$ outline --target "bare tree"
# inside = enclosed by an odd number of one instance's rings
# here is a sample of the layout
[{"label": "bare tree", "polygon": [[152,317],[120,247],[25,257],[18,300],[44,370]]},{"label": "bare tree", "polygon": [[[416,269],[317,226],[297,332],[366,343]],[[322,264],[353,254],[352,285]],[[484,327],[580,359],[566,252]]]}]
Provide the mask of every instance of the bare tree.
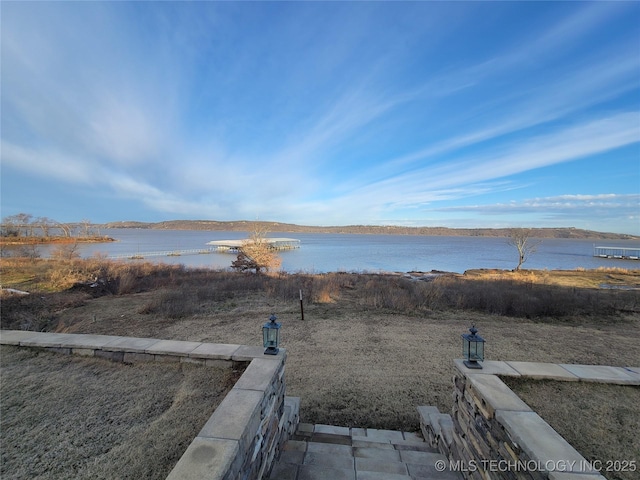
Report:
[{"label": "bare tree", "polygon": [[83,228],[83,235],[84,237],[88,237],[90,236],[90,232],[91,222],[89,219],[82,219],[81,222],[80,222]]},{"label": "bare tree", "polygon": [[33,225],[32,223],[33,215],[25,213],[20,213],[15,216],[18,218],[18,222],[25,232],[25,236],[33,236]]},{"label": "bare tree", "polygon": [[42,236],[46,238],[50,237],[50,232],[52,227],[55,223],[54,221],[46,217],[40,217],[36,219],[36,221],[37,226],[41,229],[42,235]]},{"label": "bare tree", "polygon": [[515,270],[520,271],[521,267],[532,254],[536,252],[537,248],[541,242],[532,240],[531,235],[531,229],[526,229],[519,228],[510,230],[510,236],[507,242],[509,245],[515,247],[518,253],[518,263]]},{"label": "bare tree", "polygon": [[243,242],[236,260],[232,262],[232,268],[241,271],[253,270],[257,273],[274,271],[279,269],[281,265],[281,259],[266,237],[267,230],[257,226],[247,241]]},{"label": "bare tree", "polygon": [[56,259],[61,260],[71,260],[75,259],[80,258],[79,246],[77,242],[71,243],[67,243],[59,245],[52,251],[51,256]]},{"label": "bare tree", "polygon": [[72,229],[71,225],[63,223],[57,223],[57,225],[63,232],[63,236],[69,238],[71,237],[71,229]]},{"label": "bare tree", "polygon": [[9,237],[20,237],[20,225],[19,220],[17,215],[12,215],[4,218],[2,222],[2,236]]},{"label": "bare tree", "polygon": [[3,221],[3,234],[6,236],[18,236],[16,237],[25,236],[29,236],[33,234],[33,225],[31,222],[33,217],[31,214],[23,213],[18,214],[5,217]]}]

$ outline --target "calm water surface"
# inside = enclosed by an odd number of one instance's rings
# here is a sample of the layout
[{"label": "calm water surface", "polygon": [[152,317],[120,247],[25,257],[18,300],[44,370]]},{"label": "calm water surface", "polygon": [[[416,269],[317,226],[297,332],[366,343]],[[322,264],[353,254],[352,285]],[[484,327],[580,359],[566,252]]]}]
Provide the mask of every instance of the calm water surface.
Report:
[{"label": "calm water surface", "polygon": [[[484,268],[513,269],[517,263],[517,253],[515,247],[509,246],[506,238],[381,235],[331,234],[273,233],[272,237],[287,237],[301,239],[300,249],[281,252],[283,271],[318,273],[334,271],[362,272],[395,271],[399,272],[439,270],[462,273],[467,269]],[[117,242],[81,245],[81,255],[86,258],[98,253],[110,255],[205,248],[208,241],[247,238],[247,232],[180,231],[135,229],[107,229],[100,233],[116,238]],[[525,264],[525,268],[536,269],[555,269],[596,268],[602,266],[629,268],[640,268],[640,261],[604,259],[593,257],[593,245],[629,247],[639,247],[639,241],[543,239],[537,250]],[[236,256],[231,253],[213,253],[200,255],[149,257],[149,261],[197,267],[228,268]],[[42,256],[48,255],[45,248]]]}]

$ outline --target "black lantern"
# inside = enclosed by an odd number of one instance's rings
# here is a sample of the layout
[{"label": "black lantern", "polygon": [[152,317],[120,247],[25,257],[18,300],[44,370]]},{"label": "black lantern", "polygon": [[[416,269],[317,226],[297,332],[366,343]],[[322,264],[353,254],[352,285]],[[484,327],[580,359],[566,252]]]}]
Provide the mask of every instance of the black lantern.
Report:
[{"label": "black lantern", "polygon": [[270,355],[274,355],[278,354],[279,350],[278,346],[279,344],[279,331],[282,324],[276,322],[277,317],[273,314],[272,314],[269,322],[265,323],[263,327],[263,345],[266,349],[264,353]]},{"label": "black lantern", "polygon": [[484,346],[485,340],[477,334],[477,330],[474,325],[468,330],[472,333],[462,334],[463,352],[463,357],[465,358],[464,365],[471,369],[482,369],[482,366],[477,362],[482,362],[484,359]]}]

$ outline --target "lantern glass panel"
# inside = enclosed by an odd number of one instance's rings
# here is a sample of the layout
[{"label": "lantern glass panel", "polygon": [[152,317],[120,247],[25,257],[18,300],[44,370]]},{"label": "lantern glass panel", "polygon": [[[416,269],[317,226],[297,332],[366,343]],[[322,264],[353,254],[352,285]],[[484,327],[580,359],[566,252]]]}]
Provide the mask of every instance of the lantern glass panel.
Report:
[{"label": "lantern glass panel", "polygon": [[278,342],[279,330],[276,328],[264,328],[263,333],[264,331],[264,347],[278,347]]},{"label": "lantern glass panel", "polygon": [[477,342],[473,341],[470,342],[469,355],[469,360],[476,361],[481,361],[484,359],[483,346],[483,342]]}]

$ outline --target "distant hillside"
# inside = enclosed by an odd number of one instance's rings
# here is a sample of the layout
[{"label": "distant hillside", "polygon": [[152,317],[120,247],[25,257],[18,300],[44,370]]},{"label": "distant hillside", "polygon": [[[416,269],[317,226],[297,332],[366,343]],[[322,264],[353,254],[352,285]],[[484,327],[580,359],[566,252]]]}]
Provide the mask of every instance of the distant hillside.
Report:
[{"label": "distant hillside", "polygon": [[[271,232],[350,234],[384,234],[407,235],[442,236],[473,236],[496,237],[509,237],[511,229],[476,228],[472,229],[437,227],[369,226],[365,225],[316,227],[274,222],[254,221],[230,221],[226,222],[206,220],[175,220],[152,223],[129,221],[107,223],[100,227],[105,228],[128,228],[182,230],[237,231],[250,232],[259,227]],[[531,236],[537,238],[607,239],[640,239],[640,237],[631,235],[591,231],[568,227],[566,228],[531,228]]]}]

